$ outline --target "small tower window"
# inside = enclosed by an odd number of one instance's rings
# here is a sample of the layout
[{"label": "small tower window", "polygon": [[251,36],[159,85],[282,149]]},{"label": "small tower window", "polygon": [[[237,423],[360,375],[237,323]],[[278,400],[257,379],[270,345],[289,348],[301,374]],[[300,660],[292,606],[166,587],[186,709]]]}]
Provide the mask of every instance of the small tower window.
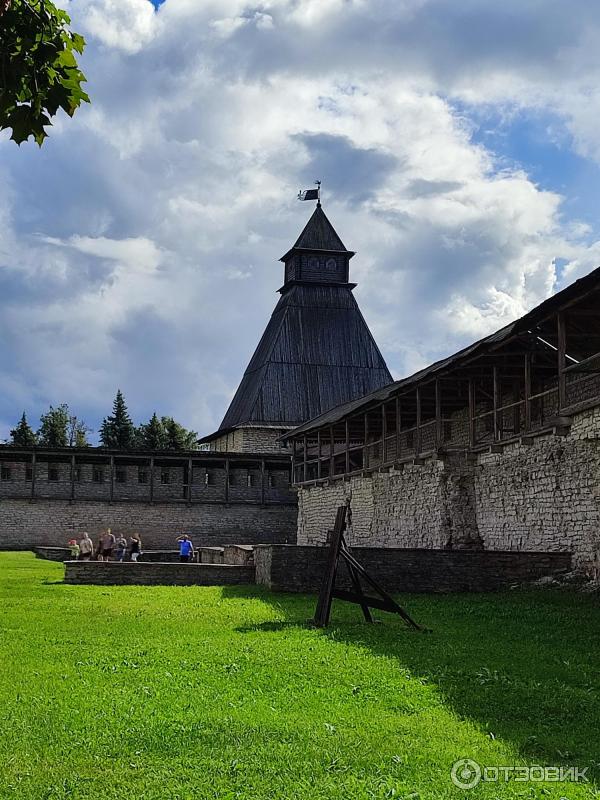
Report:
[{"label": "small tower window", "polygon": [[308,265],[309,269],[314,270],[318,270],[320,265],[319,260],[317,257],[313,256],[309,258]]},{"label": "small tower window", "polygon": [[326,268],[327,270],[332,272],[336,271],[337,267],[337,262],[335,258],[328,258],[326,262]]}]

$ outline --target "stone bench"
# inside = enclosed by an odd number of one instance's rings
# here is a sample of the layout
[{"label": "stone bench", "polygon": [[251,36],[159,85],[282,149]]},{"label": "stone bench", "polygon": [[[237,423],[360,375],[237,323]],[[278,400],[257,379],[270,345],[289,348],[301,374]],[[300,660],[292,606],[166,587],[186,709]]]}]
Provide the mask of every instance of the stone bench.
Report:
[{"label": "stone bench", "polygon": [[254,545],[226,545],[223,549],[223,563],[227,564],[245,566],[254,565]]},{"label": "stone bench", "polygon": [[195,549],[196,556],[202,564],[224,564],[224,547],[212,546],[202,546]]}]

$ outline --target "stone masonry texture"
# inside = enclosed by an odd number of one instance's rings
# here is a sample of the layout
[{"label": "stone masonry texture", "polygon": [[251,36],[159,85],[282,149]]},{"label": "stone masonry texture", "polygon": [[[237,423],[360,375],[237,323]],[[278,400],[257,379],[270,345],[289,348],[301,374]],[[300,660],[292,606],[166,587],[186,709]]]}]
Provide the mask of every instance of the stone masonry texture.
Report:
[{"label": "stone masonry texture", "polygon": [[116,535],[139,533],[145,549],[172,549],[175,545],[175,538],[183,533],[189,534],[196,545],[247,544],[277,542],[294,542],[296,529],[296,508],[292,505],[270,505],[266,506],[237,504],[154,504],[131,502],[110,504],[106,502],[52,500],[0,499],[0,549],[31,549],[37,546],[61,546],[74,536],[79,537],[84,530],[95,540],[101,530],[110,526]]},{"label": "stone masonry texture", "polygon": [[117,585],[222,585],[253,584],[255,580],[254,566],[205,564],[143,563],[116,563],[68,561],[65,564],[65,583],[72,584]]},{"label": "stone masonry texture", "polygon": [[[508,586],[527,583],[544,576],[559,575],[569,570],[571,565],[571,556],[566,553],[546,553],[434,550],[402,548],[369,548],[357,547],[352,549],[352,553],[375,580],[388,592],[475,592],[499,590]],[[328,548],[308,546],[263,545],[255,547],[256,582],[276,591],[315,592],[319,590],[327,559]],[[345,565],[340,564],[336,585],[340,588],[351,588]]]},{"label": "stone masonry texture", "polygon": [[387,472],[378,472],[299,489],[298,544],[316,545],[326,542],[327,531],[333,527],[337,506],[347,504],[350,511],[349,543],[354,546],[529,551],[572,551],[575,566],[597,566],[600,548],[600,407],[575,415],[568,433],[562,436],[550,434],[533,438],[530,442],[507,445],[501,451],[433,459]]}]

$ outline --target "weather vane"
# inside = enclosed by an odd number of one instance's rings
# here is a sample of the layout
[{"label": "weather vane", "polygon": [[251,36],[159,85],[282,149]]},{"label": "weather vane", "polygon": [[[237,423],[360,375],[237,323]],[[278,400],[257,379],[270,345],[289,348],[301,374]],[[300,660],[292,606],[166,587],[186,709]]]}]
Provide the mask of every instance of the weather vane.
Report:
[{"label": "weather vane", "polygon": [[321,199],[320,195],[321,189],[321,180],[315,180],[316,189],[300,190],[298,193],[298,200],[304,201],[309,200],[317,200],[317,206],[321,205]]}]

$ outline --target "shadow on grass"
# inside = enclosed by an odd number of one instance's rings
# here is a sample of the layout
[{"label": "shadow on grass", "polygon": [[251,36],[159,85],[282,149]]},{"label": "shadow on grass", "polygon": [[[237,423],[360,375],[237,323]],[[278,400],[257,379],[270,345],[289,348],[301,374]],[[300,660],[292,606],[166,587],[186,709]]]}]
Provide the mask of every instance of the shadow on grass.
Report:
[{"label": "shadow on grass", "polygon": [[[600,747],[597,730],[600,713],[600,676],[597,665],[600,648],[600,605],[596,597],[566,592],[537,590],[475,595],[414,595],[401,597],[400,602],[416,620],[434,631],[427,635],[408,629],[397,616],[376,612],[382,624],[370,625],[363,623],[360,608],[334,601],[331,626],[320,633],[324,637],[369,648],[374,655],[394,658],[420,680],[434,684],[456,714],[475,721],[494,737],[511,742],[521,756],[532,762],[549,765],[588,767],[588,778],[600,785]],[[316,606],[316,596],[272,595],[260,588],[245,587],[243,594],[271,602],[283,620],[238,628],[239,632],[258,631],[273,632],[312,627],[307,617]],[[242,595],[241,587],[226,593],[231,597]]]}]

